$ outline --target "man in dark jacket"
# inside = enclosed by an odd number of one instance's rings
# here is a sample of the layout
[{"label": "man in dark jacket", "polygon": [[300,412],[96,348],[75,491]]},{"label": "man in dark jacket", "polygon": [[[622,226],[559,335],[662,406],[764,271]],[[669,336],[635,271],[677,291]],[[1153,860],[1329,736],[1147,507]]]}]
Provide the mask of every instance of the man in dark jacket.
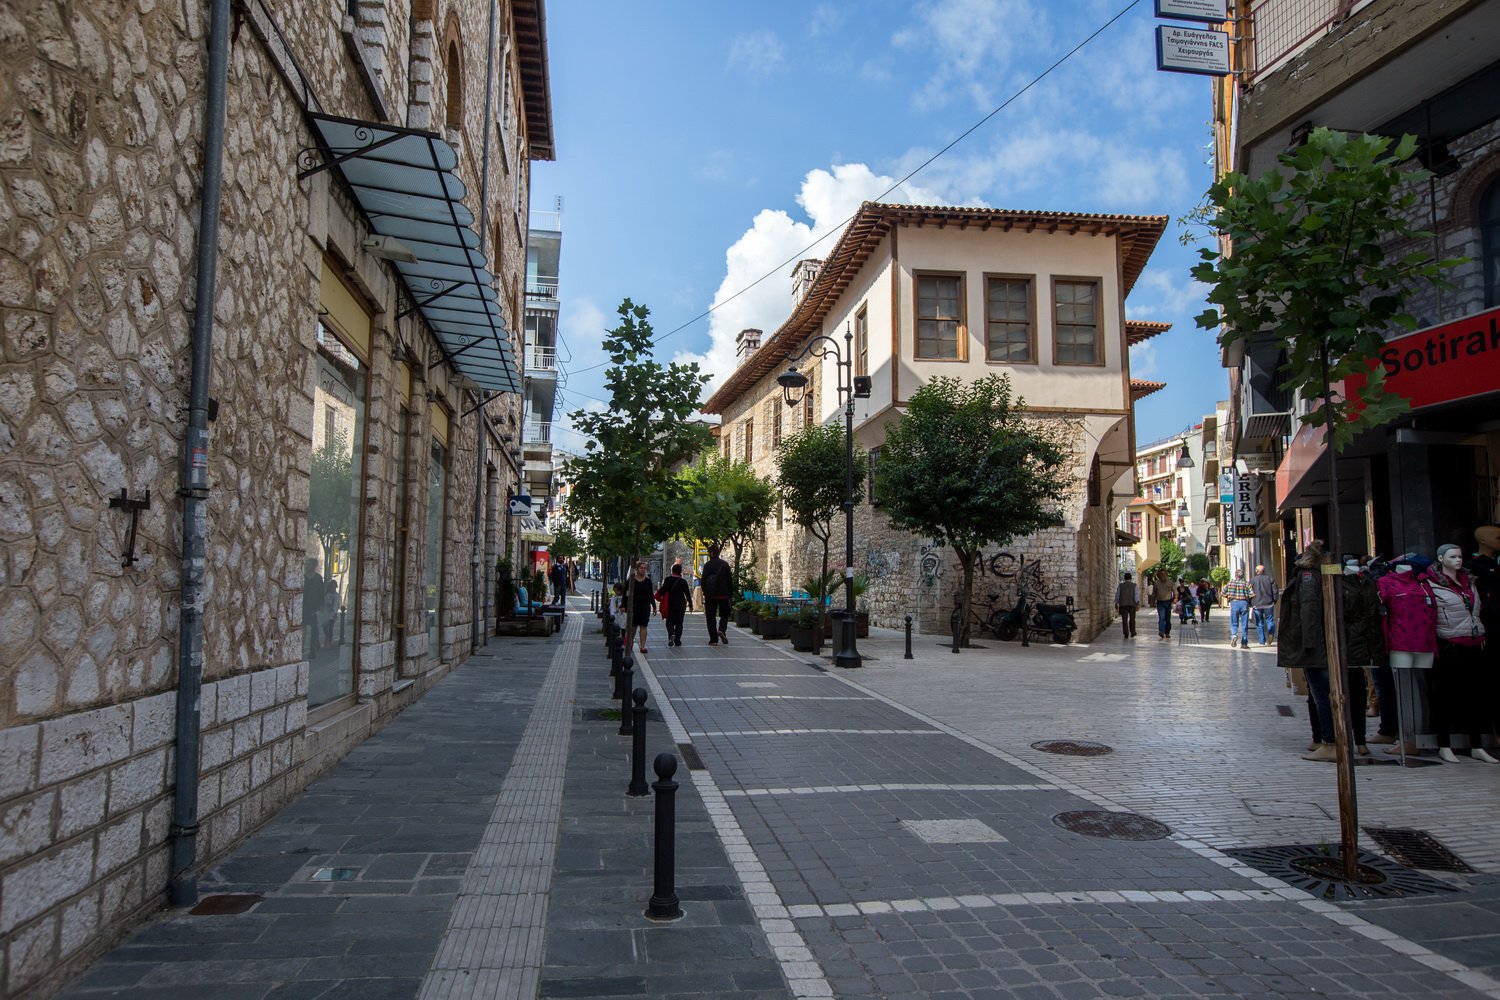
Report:
[{"label": "man in dark jacket", "polygon": [[709,557],[699,573],[709,636],[709,645],[718,645],[721,641],[727,644],[727,629],[731,596],[733,588],[732,570],[728,563],[720,557],[720,546],[712,545],[708,549]]}]

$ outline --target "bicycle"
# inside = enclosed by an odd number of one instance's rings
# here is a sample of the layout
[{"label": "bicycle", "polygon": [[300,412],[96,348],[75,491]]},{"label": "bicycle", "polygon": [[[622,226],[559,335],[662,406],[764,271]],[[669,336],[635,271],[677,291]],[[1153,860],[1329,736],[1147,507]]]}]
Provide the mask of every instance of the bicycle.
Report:
[{"label": "bicycle", "polygon": [[[976,596],[969,609],[970,638],[983,631],[987,631],[999,638],[999,621],[1004,612],[995,606],[1000,596],[997,592],[989,592],[983,604]],[[962,590],[955,590],[953,598],[953,607],[950,614],[950,636],[957,630],[959,622],[959,614],[962,601]]]}]

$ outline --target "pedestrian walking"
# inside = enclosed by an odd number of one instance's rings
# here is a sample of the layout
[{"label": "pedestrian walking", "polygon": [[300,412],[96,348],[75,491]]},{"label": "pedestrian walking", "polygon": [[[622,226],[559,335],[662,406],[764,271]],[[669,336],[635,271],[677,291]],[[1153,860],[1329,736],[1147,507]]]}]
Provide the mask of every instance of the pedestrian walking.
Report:
[{"label": "pedestrian walking", "polygon": [[1261,645],[1266,645],[1269,637],[1270,641],[1275,642],[1275,607],[1279,594],[1275,580],[1267,574],[1264,565],[1256,565],[1254,575],[1249,581],[1253,594],[1251,606]]},{"label": "pedestrian walking", "polygon": [[1250,583],[1246,581],[1244,568],[1240,567],[1236,572],[1234,578],[1224,587],[1224,596],[1230,600],[1230,640],[1231,648],[1247,646],[1250,603],[1255,595]]},{"label": "pedestrian walking", "polygon": [[647,573],[647,567],[645,561],[637,561],[634,573],[628,584],[628,592],[632,624],[625,644],[627,649],[632,645],[638,631],[640,652],[645,653],[649,652],[646,643],[647,627],[655,606],[654,598],[655,588]]},{"label": "pedestrian walking", "polygon": [[1170,637],[1172,607],[1175,591],[1164,567],[1158,566],[1151,581],[1151,595],[1157,611],[1159,639],[1166,639]]},{"label": "pedestrian walking", "polygon": [[672,566],[671,574],[665,578],[656,595],[664,607],[663,615],[666,622],[668,637],[668,645],[680,647],[685,613],[692,608],[692,595],[688,584],[682,575],[682,564],[678,562]]},{"label": "pedestrian walking", "polygon": [[731,595],[733,588],[733,572],[728,563],[720,557],[720,546],[711,544],[708,549],[709,557],[699,572],[709,636],[709,646],[718,645],[721,641],[727,644],[727,630]]},{"label": "pedestrian walking", "polygon": [[549,580],[553,593],[552,603],[560,605],[565,603],[568,586],[567,571],[560,560],[559,562],[554,562],[549,571]]},{"label": "pedestrian walking", "polygon": [[1136,614],[1139,603],[1139,592],[1130,572],[1126,572],[1117,588],[1115,606],[1121,617],[1123,637],[1127,639],[1134,638],[1136,634]]},{"label": "pedestrian walking", "polygon": [[1196,590],[1197,603],[1201,622],[1205,623],[1209,622],[1209,612],[1212,601],[1216,599],[1212,586],[1207,580],[1199,580]]},{"label": "pedestrian walking", "polygon": [[1184,579],[1179,579],[1177,589],[1177,608],[1179,616],[1179,623],[1185,625],[1196,618],[1196,604],[1193,589]]}]

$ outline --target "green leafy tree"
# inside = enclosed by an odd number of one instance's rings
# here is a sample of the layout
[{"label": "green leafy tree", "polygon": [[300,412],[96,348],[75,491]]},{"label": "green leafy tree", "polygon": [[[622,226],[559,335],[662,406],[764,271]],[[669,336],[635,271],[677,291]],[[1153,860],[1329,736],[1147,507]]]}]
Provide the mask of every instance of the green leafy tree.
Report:
[{"label": "green leafy tree", "polygon": [[1209,577],[1210,581],[1216,589],[1222,590],[1223,586],[1228,583],[1231,578],[1230,570],[1224,566],[1220,565],[1212,567],[1209,573]]},{"label": "green leafy tree", "polygon": [[[820,578],[827,578],[829,571],[829,549],[833,518],[841,512],[846,486],[845,430],[834,425],[811,425],[782,440],[777,456],[777,486],[795,523],[807,529],[821,545],[822,556]],[[864,451],[856,446],[854,457],[854,494],[857,498],[864,487],[867,459]]]},{"label": "green leafy tree", "polygon": [[1191,581],[1195,582],[1201,579],[1206,579],[1209,575],[1211,566],[1207,554],[1199,552],[1191,554],[1186,561],[1186,574]]},{"label": "green leafy tree", "polygon": [[571,524],[561,522],[553,532],[553,540],[549,546],[549,550],[555,560],[570,560],[576,558],[582,554],[583,550],[581,537]]},{"label": "green leafy tree", "polygon": [[[1384,391],[1385,371],[1376,361],[1391,328],[1413,329],[1417,321],[1405,311],[1409,294],[1422,283],[1440,282],[1442,271],[1459,260],[1436,261],[1423,250],[1388,254],[1387,246],[1424,246],[1429,235],[1410,222],[1424,170],[1403,167],[1416,151],[1417,139],[1409,134],[1393,145],[1390,138],[1317,128],[1302,146],[1280,156],[1281,167],[1254,178],[1227,172],[1208,192],[1210,225],[1227,244],[1229,253],[1204,248],[1192,276],[1209,285],[1209,308],[1195,319],[1201,328],[1218,328],[1221,346],[1250,337],[1270,337],[1287,355],[1280,373],[1283,386],[1315,404],[1301,419],[1307,425],[1325,427],[1335,450],[1342,449],[1360,429],[1382,425],[1410,408],[1406,398]],[[1331,388],[1354,376],[1364,383],[1351,397],[1340,396]]]},{"label": "green leafy tree", "polygon": [[1160,554],[1158,562],[1152,571],[1157,567],[1165,569],[1169,580],[1175,583],[1182,576],[1185,566],[1185,555],[1183,550],[1177,542],[1170,538],[1163,538],[1160,543]]},{"label": "green leafy tree", "polygon": [[1027,419],[1023,400],[1014,397],[1008,376],[991,376],[966,384],[954,378],[934,377],[913,394],[903,416],[887,433],[876,475],[875,492],[894,527],[930,536],[952,547],[963,571],[959,643],[967,646],[975,563],[985,545],[1004,545],[1016,538],[1062,523],[1061,507],[1076,487],[1069,450],[1058,429]]},{"label": "green leafy tree", "polygon": [[348,546],[351,522],[353,477],[352,453],[348,431],[341,427],[336,429],[331,440],[313,452],[309,488],[309,527],[319,540],[323,550],[325,568],[331,566],[336,552]]},{"label": "green leafy tree", "polygon": [[742,554],[751,537],[770,515],[776,502],[775,486],[769,478],[757,475],[750,463],[730,459],[714,452],[707,452],[682,472],[691,500],[691,519],[688,533],[698,540],[733,548],[734,580],[741,580]]},{"label": "green leafy tree", "polygon": [[695,364],[674,363],[664,366],[654,360],[649,310],[626,298],[617,309],[621,323],[607,333],[602,345],[611,362],[605,377],[608,407],[601,411],[576,410],[571,414],[575,427],[588,438],[583,454],[568,461],[565,474],[574,485],[569,502],[570,511],[586,530],[596,556],[609,553],[638,559],[645,544],[682,535],[690,511],[688,491],[674,469],[708,446],[709,427],[694,419],[705,377]]}]

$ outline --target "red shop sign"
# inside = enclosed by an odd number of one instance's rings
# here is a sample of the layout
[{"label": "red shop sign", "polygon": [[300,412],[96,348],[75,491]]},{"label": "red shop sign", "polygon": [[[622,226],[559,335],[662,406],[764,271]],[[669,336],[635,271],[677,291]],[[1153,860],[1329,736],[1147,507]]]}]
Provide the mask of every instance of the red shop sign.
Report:
[{"label": "red shop sign", "polygon": [[[1385,370],[1387,391],[1406,397],[1415,409],[1500,391],[1500,306],[1389,341],[1382,350],[1378,362]],[[1364,384],[1363,376],[1349,378],[1347,388],[1350,395]]]}]

